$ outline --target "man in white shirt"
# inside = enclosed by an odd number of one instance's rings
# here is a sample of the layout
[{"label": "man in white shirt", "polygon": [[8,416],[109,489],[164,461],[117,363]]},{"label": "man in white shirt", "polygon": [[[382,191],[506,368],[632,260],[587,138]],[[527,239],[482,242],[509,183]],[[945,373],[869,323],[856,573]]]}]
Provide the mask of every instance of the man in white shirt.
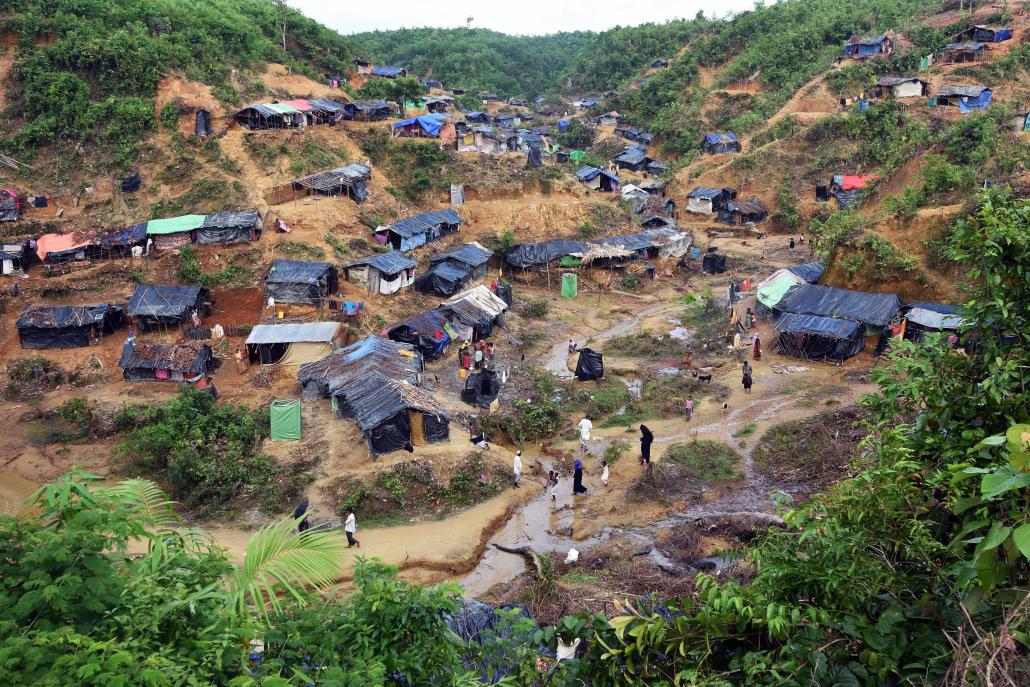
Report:
[{"label": "man in white shirt", "polygon": [[348,547],[356,546],[360,549],[360,542],[355,539],[354,535],[356,531],[356,520],[353,509],[348,509],[346,513],[345,526],[345,532],[348,542]]},{"label": "man in white shirt", "polygon": [[514,477],[514,485],[516,489],[520,487],[522,467],[521,451],[519,450],[515,452],[513,463]]},{"label": "man in white shirt", "polygon": [[584,417],[578,424],[580,435],[581,450],[586,451],[589,440],[590,442],[592,427],[592,422],[588,417]]}]

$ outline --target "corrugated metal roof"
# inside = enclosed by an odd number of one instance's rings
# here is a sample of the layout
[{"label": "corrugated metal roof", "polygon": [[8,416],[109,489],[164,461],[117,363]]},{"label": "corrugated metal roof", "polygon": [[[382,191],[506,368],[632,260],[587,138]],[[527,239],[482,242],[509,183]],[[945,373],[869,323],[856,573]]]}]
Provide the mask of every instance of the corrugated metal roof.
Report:
[{"label": "corrugated metal roof", "polygon": [[303,342],[333,342],[340,330],[341,324],[337,322],[316,322],[312,323],[296,323],[261,325],[255,325],[246,341],[247,344],[298,343]]},{"label": "corrugated metal roof", "polygon": [[444,224],[462,224],[462,219],[453,208],[446,208],[442,210],[428,212],[399,220],[389,225],[390,231],[403,237],[407,238],[430,231]]}]

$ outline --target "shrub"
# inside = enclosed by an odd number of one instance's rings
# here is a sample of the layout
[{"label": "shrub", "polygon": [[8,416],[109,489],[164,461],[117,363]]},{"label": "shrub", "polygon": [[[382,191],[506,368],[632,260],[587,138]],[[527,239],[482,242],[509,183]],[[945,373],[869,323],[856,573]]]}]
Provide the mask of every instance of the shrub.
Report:
[{"label": "shrub", "polygon": [[525,301],[520,309],[523,315],[528,319],[539,320],[546,318],[549,312],[550,304],[546,299],[539,298],[528,301]]}]

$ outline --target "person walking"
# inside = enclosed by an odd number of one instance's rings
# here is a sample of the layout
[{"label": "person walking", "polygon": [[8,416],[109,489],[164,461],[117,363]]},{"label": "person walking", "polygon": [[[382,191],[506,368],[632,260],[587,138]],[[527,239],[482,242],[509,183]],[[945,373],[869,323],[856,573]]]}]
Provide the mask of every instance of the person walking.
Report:
[{"label": "person walking", "polygon": [[742,384],[746,394],[750,394],[753,382],[752,379],[752,367],[745,360],[742,370]]},{"label": "person walking", "polygon": [[650,453],[651,445],[654,440],[654,436],[650,429],[644,425],[640,425],[639,427],[641,434],[640,442],[641,446],[641,457],[640,461],[641,465],[648,465],[650,462]]},{"label": "person walking", "polygon": [[689,396],[685,404],[685,419],[689,422],[692,418],[694,407],[694,403],[693,398]]},{"label": "person walking", "polygon": [[791,236],[789,243],[789,247],[792,251],[793,250],[795,249],[795,239]]},{"label": "person walking", "polygon": [[557,489],[559,481],[558,473],[554,470],[550,470],[548,474],[548,481],[552,502],[556,502],[557,494]]},{"label": "person walking", "polygon": [[577,458],[574,463],[574,469],[573,492],[574,495],[581,494],[585,494],[588,490],[582,485],[583,471],[581,460]]},{"label": "person walking", "polygon": [[522,469],[521,450],[517,450],[515,453],[513,462],[514,482],[514,487],[519,489],[521,480]]},{"label": "person walking", "polygon": [[345,526],[344,528],[348,543],[348,548],[355,547],[360,548],[360,542],[355,538],[356,528],[356,520],[354,512],[352,508],[348,508],[346,512]]},{"label": "person walking", "polygon": [[607,488],[609,480],[609,467],[607,461],[602,461],[603,471],[602,469],[601,479],[603,486]]},{"label": "person walking", "polygon": [[587,452],[588,444],[591,438],[592,426],[592,422],[588,417],[584,417],[578,424],[580,435],[580,447],[582,451]]},{"label": "person walking", "polygon": [[301,519],[297,526],[298,533],[302,533],[308,530],[310,526],[307,515],[307,513],[309,506],[309,500],[306,496],[295,509],[293,518],[296,520]]},{"label": "person walking", "polygon": [[753,340],[753,359],[757,361],[761,359],[761,343],[759,335],[756,333]]}]

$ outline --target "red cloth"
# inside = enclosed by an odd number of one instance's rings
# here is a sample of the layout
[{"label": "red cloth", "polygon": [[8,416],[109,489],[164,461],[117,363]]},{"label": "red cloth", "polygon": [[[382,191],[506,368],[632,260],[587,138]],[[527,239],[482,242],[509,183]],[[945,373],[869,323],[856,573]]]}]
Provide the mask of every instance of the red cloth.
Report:
[{"label": "red cloth", "polygon": [[849,190],[862,189],[866,187],[867,183],[878,178],[878,175],[864,175],[862,176],[843,176],[842,185],[842,190],[846,191]]}]

